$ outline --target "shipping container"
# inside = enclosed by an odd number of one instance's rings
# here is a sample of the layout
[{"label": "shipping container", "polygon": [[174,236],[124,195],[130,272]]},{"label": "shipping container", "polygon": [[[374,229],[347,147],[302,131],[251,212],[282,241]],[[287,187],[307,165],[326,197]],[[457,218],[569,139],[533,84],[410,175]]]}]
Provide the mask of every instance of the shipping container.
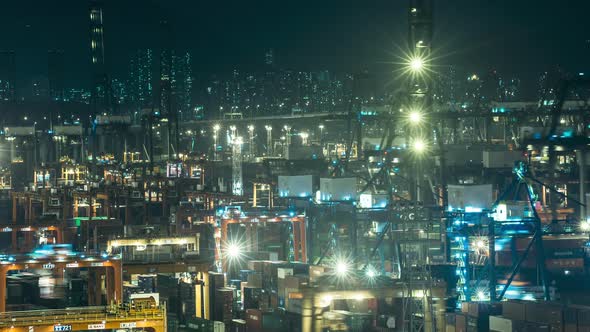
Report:
[{"label": "shipping container", "polygon": [[264,332],[277,332],[282,331],[285,327],[285,320],[282,314],[276,311],[271,312],[262,312],[262,328]]},{"label": "shipping container", "polygon": [[227,325],[223,322],[218,321],[214,321],[213,324],[213,332],[226,332],[225,326]]},{"label": "shipping container", "polygon": [[564,308],[563,312],[564,332],[575,332],[577,331],[578,319],[578,311],[574,308],[566,307],[568,308]]},{"label": "shipping container", "polygon": [[489,316],[489,330],[496,332],[517,332],[523,331],[525,322],[519,320],[515,320],[501,316]]},{"label": "shipping container", "polygon": [[147,293],[152,293],[156,291],[156,275],[139,275],[138,278],[138,286],[140,290],[140,292]]},{"label": "shipping container", "polygon": [[483,302],[468,302],[468,314],[473,317],[484,317],[486,318],[490,315],[500,315],[502,312],[502,308],[501,304],[497,303]]},{"label": "shipping container", "polygon": [[257,273],[255,272],[257,271],[248,269],[246,270],[240,270],[239,275],[239,279],[242,281],[246,281],[248,280],[248,276],[253,273]]},{"label": "shipping container", "polygon": [[312,265],[310,266],[309,267],[309,282],[312,283],[317,282],[320,277],[324,275],[327,271],[328,270],[327,268],[323,266]]},{"label": "shipping container", "polygon": [[467,318],[467,329],[466,327],[467,332],[473,332],[488,331],[489,329],[489,316],[487,316],[473,317],[468,315]]},{"label": "shipping container", "polygon": [[233,318],[233,289],[229,288],[218,288],[215,292],[215,308],[214,306],[216,320],[224,323],[225,325],[230,326],[231,322]]},{"label": "shipping container", "polygon": [[455,326],[456,332],[466,332],[467,330],[467,316],[463,313],[456,313],[455,318]]},{"label": "shipping container", "polygon": [[262,288],[263,283],[262,282],[263,278],[261,273],[252,273],[247,276],[247,278],[248,286],[256,288]]},{"label": "shipping container", "polygon": [[260,303],[262,299],[262,290],[261,288],[246,286],[242,295],[242,302],[244,310],[251,309],[260,309]]},{"label": "shipping container", "polygon": [[313,175],[287,176],[278,175],[278,187],[279,197],[311,197],[313,193]]},{"label": "shipping container", "polygon": [[462,210],[467,212],[471,211],[475,211],[483,209],[490,209],[494,201],[493,196],[493,189],[491,184],[486,184],[484,185],[448,185],[448,203],[449,209],[455,209]]},{"label": "shipping container", "polygon": [[246,311],[245,318],[247,330],[248,332],[253,331],[262,331],[262,313],[260,310],[256,309],[247,309]]},{"label": "shipping container", "polygon": [[577,311],[576,312],[577,324],[577,330],[580,332],[590,332],[590,306],[576,305],[570,305],[568,309]]},{"label": "shipping container", "polygon": [[502,302],[502,316],[509,319],[521,321],[525,321],[525,307],[526,301],[513,300],[510,300]]},{"label": "shipping container", "polygon": [[320,201],[355,201],[357,197],[357,177],[350,177],[348,178],[320,178]]},{"label": "shipping container", "polygon": [[[525,331],[546,332],[553,332],[552,326],[548,324],[537,323],[533,322],[525,322]],[[561,329],[557,329],[557,331],[561,331]]]},{"label": "shipping container", "polygon": [[292,276],[294,273],[294,269],[292,268],[277,268],[277,275],[278,279],[285,279],[286,276]]},{"label": "shipping container", "polygon": [[251,260],[249,261],[248,262],[248,269],[251,270],[261,273],[263,272],[263,267],[264,261],[262,260]]},{"label": "shipping container", "polygon": [[559,304],[547,302],[532,302],[530,301],[525,303],[525,313],[526,321],[531,322],[542,324],[553,325],[563,325],[563,306]]},{"label": "shipping container", "polygon": [[524,160],[523,152],[519,151],[483,151],[483,164],[484,168],[511,168],[515,166],[516,161],[520,161]]},{"label": "shipping container", "polygon": [[233,319],[232,321],[231,328],[231,332],[247,332],[246,321],[242,319]]},{"label": "shipping container", "polygon": [[456,314],[454,313],[446,313],[445,316],[445,321],[447,325],[452,325],[454,328],[456,319]]}]

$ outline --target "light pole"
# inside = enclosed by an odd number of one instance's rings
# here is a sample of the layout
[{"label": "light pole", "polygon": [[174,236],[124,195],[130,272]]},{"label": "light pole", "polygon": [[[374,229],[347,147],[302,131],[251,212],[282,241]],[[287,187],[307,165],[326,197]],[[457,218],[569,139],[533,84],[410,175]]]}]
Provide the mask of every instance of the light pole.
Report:
[{"label": "light pole", "polygon": [[254,158],[254,135],[255,129],[254,125],[250,125],[248,126],[249,140],[249,151],[250,159],[253,160]]},{"label": "light pole", "polygon": [[289,159],[289,149],[291,142],[291,130],[292,128],[288,125],[286,125],[285,124],[284,129],[286,133],[285,138],[286,136],[285,142],[284,155],[285,159]]},{"label": "light pole", "polygon": [[265,127],[267,135],[267,154],[268,156],[272,156],[273,152],[272,139],[272,126],[270,125],[265,125]]},{"label": "light pole", "polygon": [[422,192],[422,181],[423,176],[422,171],[422,157],[428,148],[427,144],[423,139],[417,138],[412,142],[411,149],[416,159],[415,167],[416,173],[416,201],[420,202],[423,201]]},{"label": "light pole", "polygon": [[218,158],[217,157],[218,137],[218,133],[220,129],[221,128],[219,124],[215,124],[213,128],[214,132],[214,146],[213,155],[213,159],[215,162]]}]

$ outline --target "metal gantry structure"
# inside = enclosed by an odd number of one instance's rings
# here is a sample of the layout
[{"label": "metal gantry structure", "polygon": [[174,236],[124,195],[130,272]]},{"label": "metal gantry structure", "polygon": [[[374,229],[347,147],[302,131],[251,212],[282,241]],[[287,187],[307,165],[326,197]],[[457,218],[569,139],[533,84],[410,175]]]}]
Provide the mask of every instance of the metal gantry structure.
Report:
[{"label": "metal gantry structure", "polygon": [[236,137],[232,136],[232,193],[237,196],[243,196],[243,188],[242,155],[242,151],[243,139],[240,137]]}]

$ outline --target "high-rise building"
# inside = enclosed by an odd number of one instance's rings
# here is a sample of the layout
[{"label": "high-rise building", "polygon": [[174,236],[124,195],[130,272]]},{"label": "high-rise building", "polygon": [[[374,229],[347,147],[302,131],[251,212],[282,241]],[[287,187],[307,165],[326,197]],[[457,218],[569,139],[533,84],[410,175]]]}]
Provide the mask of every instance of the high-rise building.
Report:
[{"label": "high-rise building", "polygon": [[[103,27],[103,17],[102,2],[98,0],[92,0],[90,7],[90,14],[91,36],[91,57],[92,63],[96,67],[104,67],[104,50]],[[99,68],[100,70],[104,70],[104,68]]]},{"label": "high-rise building", "polygon": [[149,108],[153,103],[153,78],[152,74],[154,69],[153,64],[153,51],[150,49],[143,49],[134,53],[130,60],[129,95],[129,100],[133,108],[138,109]]},{"label": "high-rise building", "polygon": [[193,81],[191,61],[191,55],[187,52],[180,56],[173,56],[172,87],[175,96],[177,100],[176,103],[178,111],[185,115],[188,115],[192,108],[192,103]]},{"label": "high-rise building", "polygon": [[274,64],[274,50],[272,49],[268,49],[265,53],[265,64],[268,66],[273,66]]},{"label": "high-rise building", "polygon": [[89,12],[90,14],[90,25],[91,59],[93,75],[93,80],[92,101],[95,112],[101,112],[109,108],[110,101],[109,92],[109,81],[106,73],[104,57],[103,12],[102,1],[98,0],[91,0]]},{"label": "high-rise building", "polygon": [[32,79],[31,84],[31,94],[32,100],[37,101],[46,101],[49,96],[49,82],[47,77],[39,76]]},{"label": "high-rise building", "polygon": [[170,42],[170,27],[168,21],[162,20],[160,23],[162,34],[162,44],[160,52],[159,71],[159,109],[162,114],[168,114],[170,110],[172,102],[172,67],[173,57]]},{"label": "high-rise building", "polygon": [[16,93],[15,89],[16,81],[16,75],[15,52],[13,51],[0,51],[0,100],[5,101],[16,101]]},{"label": "high-rise building", "polygon": [[433,33],[433,0],[410,0],[409,17],[409,34],[408,38],[410,50],[414,56],[420,56],[424,58],[428,58],[431,51],[431,45]]},{"label": "high-rise building", "polygon": [[113,95],[113,99],[116,104],[121,105],[125,104],[129,99],[129,94],[128,87],[123,80],[120,80],[116,78],[113,78],[111,82],[111,87]]},{"label": "high-rise building", "polygon": [[64,52],[61,50],[48,50],[48,64],[49,96],[52,101],[64,101]]},{"label": "high-rise building", "polygon": [[512,78],[505,80],[501,80],[500,84],[501,88],[501,101],[515,101],[519,100],[520,96],[520,80],[517,78]]}]

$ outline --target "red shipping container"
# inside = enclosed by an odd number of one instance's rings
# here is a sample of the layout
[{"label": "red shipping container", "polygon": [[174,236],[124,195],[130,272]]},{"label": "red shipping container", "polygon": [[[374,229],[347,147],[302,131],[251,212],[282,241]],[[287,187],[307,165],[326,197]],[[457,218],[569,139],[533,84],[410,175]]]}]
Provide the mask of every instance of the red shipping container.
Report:
[{"label": "red shipping container", "polygon": [[455,317],[455,331],[458,332],[466,332],[467,328],[467,318],[465,314],[461,313],[457,313]]},{"label": "red shipping container", "polygon": [[262,311],[261,311],[257,309],[247,309],[246,312],[245,318],[248,331],[262,331]]}]

